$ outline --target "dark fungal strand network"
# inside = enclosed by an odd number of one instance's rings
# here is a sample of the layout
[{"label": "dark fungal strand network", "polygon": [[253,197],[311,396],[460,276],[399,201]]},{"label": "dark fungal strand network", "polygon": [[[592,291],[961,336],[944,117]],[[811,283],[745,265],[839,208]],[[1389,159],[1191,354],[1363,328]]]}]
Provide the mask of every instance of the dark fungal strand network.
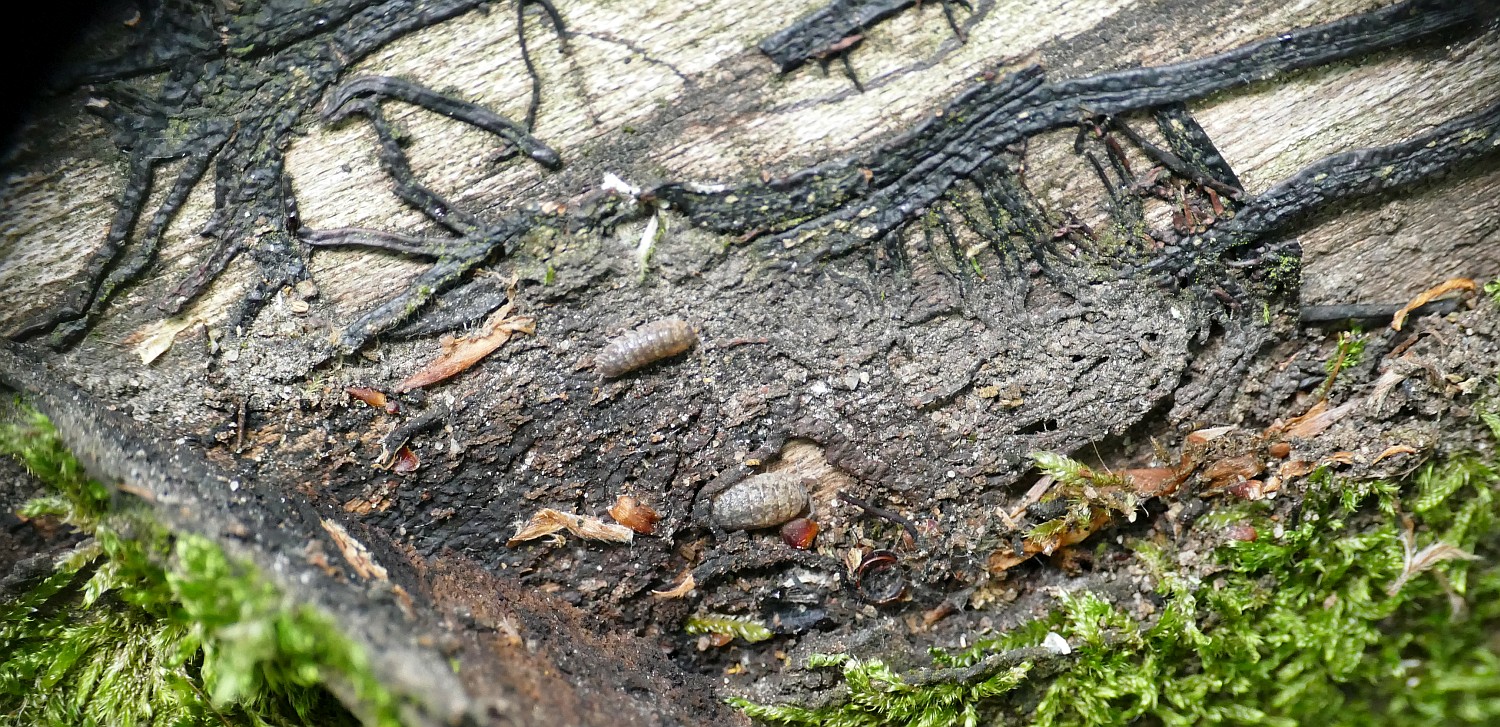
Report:
[{"label": "dark fungal strand network", "polygon": [[[679,206],[695,223],[720,233],[770,237],[769,250],[805,244],[804,237],[818,240],[806,254],[810,257],[841,254],[890,233],[941,198],[956,182],[974,175],[984,164],[1030,136],[1095,119],[1177,104],[1287,73],[1479,27],[1486,14],[1479,4],[1418,0],[1286,33],[1205,58],[1164,66],[1125,70],[1049,83],[1039,65],[980,82],[921,125],[869,155],[805,169],[782,178],[710,190],[688,184],[670,184],[657,188],[654,194]],[[1489,148],[1470,145],[1465,156],[1488,152]],[[1353,188],[1342,191],[1346,197],[1360,192]]]}]

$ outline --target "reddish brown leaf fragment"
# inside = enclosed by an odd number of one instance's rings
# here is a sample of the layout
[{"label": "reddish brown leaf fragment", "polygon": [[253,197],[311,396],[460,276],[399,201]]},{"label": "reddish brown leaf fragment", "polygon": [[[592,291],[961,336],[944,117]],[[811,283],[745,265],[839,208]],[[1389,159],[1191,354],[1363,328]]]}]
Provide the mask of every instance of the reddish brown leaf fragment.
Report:
[{"label": "reddish brown leaf fragment", "polygon": [[1305,414],[1292,420],[1285,425],[1284,437],[1308,439],[1317,436],[1350,413],[1363,403],[1363,399],[1355,399],[1332,409],[1327,408],[1326,401],[1320,401]]},{"label": "reddish brown leaf fragment", "polygon": [[351,386],[346,388],[346,393],[352,397],[374,408],[384,409],[389,404],[386,396],[383,392],[372,388]]},{"label": "reddish brown leaf fragment", "polygon": [[1208,481],[1208,485],[1211,490],[1218,490],[1253,478],[1263,470],[1263,466],[1255,454],[1244,454],[1218,460],[1206,466],[1201,475]]},{"label": "reddish brown leaf fragment", "polygon": [[408,474],[417,470],[420,465],[420,460],[416,454],[407,446],[403,445],[396,453],[393,458],[390,469],[397,474]]},{"label": "reddish brown leaf fragment", "polygon": [[780,530],[780,534],[783,541],[788,546],[803,550],[810,549],[819,531],[818,523],[807,518],[798,518],[785,523]]},{"label": "reddish brown leaf fragment", "polygon": [[454,340],[444,347],[444,351],[421,369],[398,384],[394,389],[399,393],[428,386],[445,380],[466,370],[508,341],[513,335],[535,333],[535,319],[527,316],[510,317],[513,304],[508,303],[495,311],[475,333]]},{"label": "reddish brown leaf fragment", "polygon": [[1123,474],[1131,489],[1138,495],[1142,497],[1154,497],[1169,494],[1177,489],[1186,478],[1187,472],[1182,472],[1177,468],[1144,468],[1125,470]]},{"label": "reddish brown leaf fragment", "polygon": [[660,519],[660,515],[651,508],[642,504],[635,498],[629,495],[621,495],[608,511],[609,515],[619,523],[642,535],[650,535],[654,530],[654,524]]}]

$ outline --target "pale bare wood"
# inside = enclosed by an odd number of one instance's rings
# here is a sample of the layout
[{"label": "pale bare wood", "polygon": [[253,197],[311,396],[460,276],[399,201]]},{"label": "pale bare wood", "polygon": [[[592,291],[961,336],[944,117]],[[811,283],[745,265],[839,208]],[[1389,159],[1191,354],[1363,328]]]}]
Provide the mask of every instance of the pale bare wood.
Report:
[{"label": "pale bare wood", "polygon": [[[572,32],[566,56],[540,16],[527,18],[531,48],[545,88],[537,132],[580,172],[552,176],[532,165],[493,162],[497,139],[428,112],[397,106],[390,115],[412,133],[412,165],[427,183],[460,204],[482,209],[577,196],[598,182],[586,172],[615,171],[631,181],[732,181],[847,155],[909,127],[972,82],[978,73],[1049,60],[1046,43],[1098,46],[1067,67],[1048,67],[1053,78],[1080,75],[1110,67],[1166,63],[1205,55],[1284,30],[1379,7],[1373,2],[1254,4],[1185,13],[1151,37],[1130,37],[1110,48],[1088,36],[1093,23],[1139,4],[1093,0],[1078,2],[979,4],[988,13],[959,44],[934,7],[905,12],[869,31],[853,62],[870,90],[860,95],[836,69],[827,74],[812,63],[782,77],[754,47],[758,41],[818,3],[574,3],[561,8]],[[1497,43],[1488,35],[1436,51],[1429,49],[1311,71],[1193,104],[1193,111],[1253,193],[1328,153],[1400,140],[1500,96]],[[78,92],[73,109],[26,143],[62,152],[47,167],[22,170],[7,183],[0,213],[0,321],[12,320],[55,302],[60,284],[75,274],[86,251],[99,245],[121,183],[121,160],[110,148],[98,122],[80,112],[86,96]],[[1365,226],[1328,224],[1307,234],[1309,300],[1384,299],[1428,286],[1433,276],[1454,272],[1480,277],[1500,272],[1493,237],[1493,178],[1438,188],[1398,204],[1399,232],[1356,237]],[[399,75],[464,97],[519,119],[528,96],[512,11],[497,8],[489,14],[475,12],[404,38],[358,65],[356,72]],[[396,200],[374,158],[374,135],[361,123],[331,127],[310,118],[287,156],[305,222],[312,227],[366,226],[405,232],[428,231],[428,222]],[[213,196],[205,179],[164,237],[160,262],[146,283],[133,287],[112,306],[101,327],[104,341],[116,341],[154,319],[148,307],[208,249],[196,232],[207,218]],[[421,265],[377,253],[320,250],[310,256],[313,276],[340,316],[369,307],[418,273]],[[1097,218],[1098,181],[1066,148],[1068,131],[1033,140],[1028,163],[1044,203]],[[249,267],[239,262],[184,315],[214,324],[250,281]],[[590,154],[600,139],[648,133],[637,158],[607,167]],[[1381,244],[1399,249],[1406,266],[1365,275],[1360,261],[1392,259]],[[157,197],[171,170],[158,174]],[[631,244],[613,248],[624,258]]]}]

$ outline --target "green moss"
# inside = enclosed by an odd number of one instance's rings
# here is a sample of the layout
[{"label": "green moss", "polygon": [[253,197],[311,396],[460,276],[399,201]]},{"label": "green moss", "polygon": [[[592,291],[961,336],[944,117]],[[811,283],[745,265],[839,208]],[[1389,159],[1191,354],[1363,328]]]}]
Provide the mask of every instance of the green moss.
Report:
[{"label": "green moss", "polygon": [[[891,673],[880,663],[824,655],[817,666],[842,665],[850,697],[845,703],[814,710],[734,701],[756,719],[783,724],[885,725],[991,721],[1040,725],[1123,724],[1428,725],[1500,723],[1500,579],[1496,492],[1500,477],[1492,464],[1469,455],[1427,467],[1403,487],[1389,482],[1349,482],[1316,472],[1299,521],[1291,526],[1269,520],[1263,504],[1237,504],[1198,522],[1250,524],[1260,533],[1253,542],[1232,541],[1214,551],[1217,567],[1201,581],[1180,571],[1174,553],[1153,543],[1134,544],[1139,560],[1154,577],[1160,601],[1153,614],[1128,612],[1091,593],[1065,594],[1051,615],[958,652],[933,654],[937,667],[968,667],[990,655],[1039,644],[1050,630],[1066,638],[1073,650],[1058,669],[963,673],[964,678],[987,681],[949,683]],[[1079,477],[1067,462],[1051,462],[1054,477]],[[999,677],[1007,686],[976,689]]]},{"label": "green moss", "polygon": [[1356,325],[1350,331],[1338,333],[1338,346],[1335,357],[1326,362],[1324,367],[1326,372],[1332,375],[1338,370],[1352,368],[1358,365],[1362,359],[1368,339]]},{"label": "green moss", "polygon": [[683,630],[689,634],[717,634],[740,638],[749,643],[755,643],[772,638],[772,632],[759,622],[751,619],[717,614],[701,614],[688,617]]},{"label": "green moss", "polygon": [[1057,480],[1042,502],[1048,502],[1061,499],[1067,503],[1067,508],[1061,517],[1039,523],[1026,536],[1034,540],[1046,540],[1059,537],[1069,531],[1085,529],[1097,518],[1111,514],[1122,516],[1133,521],[1140,503],[1139,497],[1129,489],[1126,480],[1116,473],[1096,471],[1073,459],[1049,452],[1037,452],[1030,454],[1040,471]]},{"label": "green moss", "polygon": [[51,573],[0,609],[0,713],[6,723],[68,725],[338,725],[358,722],[323,686],[336,681],[354,696],[365,722],[397,725],[395,698],[375,680],[360,649],[341,634],[328,617],[308,607],[292,605],[254,566],[232,560],[215,544],[202,536],[172,533],[153,521],[144,505],[88,479],[44,416],[23,409],[0,427],[0,451],[14,456],[54,492],[22,507],[25,517],[55,516],[88,536],[57,560]]}]

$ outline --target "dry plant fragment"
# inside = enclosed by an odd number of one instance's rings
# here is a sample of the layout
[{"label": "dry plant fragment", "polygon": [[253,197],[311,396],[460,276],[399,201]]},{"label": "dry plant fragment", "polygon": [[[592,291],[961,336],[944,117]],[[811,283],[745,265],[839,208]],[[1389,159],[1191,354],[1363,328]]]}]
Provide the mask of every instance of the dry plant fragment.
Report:
[{"label": "dry plant fragment", "polygon": [[188,328],[201,322],[197,317],[179,317],[151,323],[138,329],[121,341],[123,345],[136,345],[136,351],[144,365],[148,365],[172,348],[177,337]]},{"label": "dry plant fragment", "polygon": [[1221,490],[1230,486],[1250,480],[1263,471],[1263,465],[1255,454],[1243,454],[1238,456],[1220,459],[1206,466],[1202,472],[1202,477],[1208,481],[1208,488],[1212,491]]},{"label": "dry plant fragment", "polygon": [[683,597],[692,591],[696,586],[695,580],[691,572],[687,570],[681,582],[669,589],[663,590],[655,590],[651,591],[652,595],[666,599],[674,599]]},{"label": "dry plant fragment", "polygon": [[1301,416],[1295,418],[1285,424],[1281,434],[1286,438],[1298,438],[1309,439],[1320,434],[1353,411],[1365,401],[1361,399],[1356,399],[1331,409],[1327,407],[1326,400],[1320,401]]},{"label": "dry plant fragment", "polygon": [[394,389],[399,393],[404,392],[438,383],[466,370],[504,344],[515,334],[532,334],[535,330],[535,319],[527,316],[510,317],[515,300],[510,301],[492,313],[479,330],[470,335],[455,339],[444,347],[443,352],[420,370],[399,383]]},{"label": "dry plant fragment", "polygon": [[1123,474],[1129,487],[1141,497],[1145,498],[1168,495],[1175,491],[1192,471],[1188,469],[1162,467],[1124,470]]},{"label": "dry plant fragment", "polygon": [[1388,457],[1404,454],[1416,454],[1420,452],[1416,448],[1406,445],[1394,445],[1385,449],[1373,460],[1371,464],[1375,464]]},{"label": "dry plant fragment", "polygon": [[607,542],[628,543],[633,541],[633,531],[621,525],[606,523],[598,518],[565,513],[551,508],[543,508],[535,513],[506,544],[510,546],[555,533],[564,529],[583,539]]},{"label": "dry plant fragment", "polygon": [[1467,278],[1452,278],[1424,291],[1405,306],[1394,314],[1391,327],[1395,331],[1400,331],[1406,319],[1410,312],[1443,295],[1456,290],[1475,291],[1478,287],[1474,280]]},{"label": "dry plant fragment", "polygon": [[1437,541],[1418,551],[1415,546],[1415,536],[1413,523],[1407,518],[1403,518],[1403,526],[1402,541],[1404,552],[1403,570],[1399,577],[1387,587],[1386,591],[1389,596],[1395,596],[1410,579],[1430,569],[1439,563],[1450,560],[1476,561],[1481,558],[1458,547],[1442,541]]},{"label": "dry plant fragment", "polygon": [[375,562],[365,546],[347,532],[341,524],[328,519],[321,519],[321,526],[332,538],[346,560],[362,578],[384,581],[388,580],[387,570]]}]

